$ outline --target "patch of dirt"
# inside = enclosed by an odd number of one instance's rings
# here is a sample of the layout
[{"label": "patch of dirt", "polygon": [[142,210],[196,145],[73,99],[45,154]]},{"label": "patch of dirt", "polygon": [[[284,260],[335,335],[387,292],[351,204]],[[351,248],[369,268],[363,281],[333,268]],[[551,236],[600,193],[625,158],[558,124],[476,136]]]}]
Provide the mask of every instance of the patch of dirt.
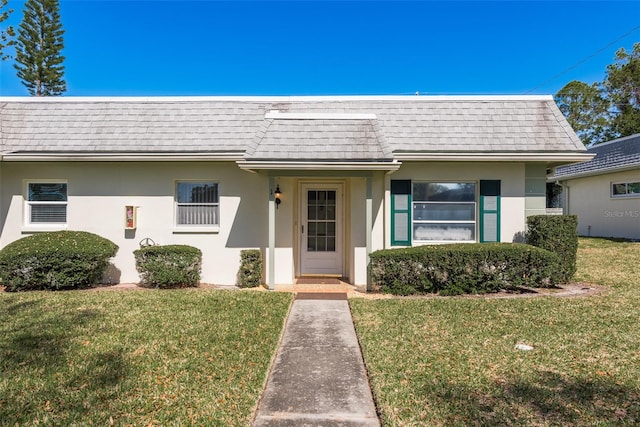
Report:
[{"label": "patch of dirt", "polygon": [[[113,291],[122,290],[154,290],[154,288],[148,288],[140,286],[134,283],[122,283],[118,284],[107,285],[107,284],[98,285],[94,287],[86,289],[88,291],[113,290]],[[183,289],[217,289],[238,290],[239,288],[235,286],[227,286],[204,283],[200,283],[197,287],[188,287]]]},{"label": "patch of dirt", "polygon": [[403,298],[435,299],[436,298],[460,298],[483,299],[531,298],[548,296],[559,297],[584,297],[606,292],[609,289],[589,283],[579,282],[575,282],[558,287],[548,288],[519,288],[512,290],[486,294],[467,294],[455,296],[442,296],[435,294],[408,296],[396,296],[388,294],[376,293],[366,293],[358,292],[350,293],[349,297],[357,298],[378,299]]},{"label": "patch of dirt", "polygon": [[[398,296],[376,292],[364,292],[356,290],[352,290],[346,291],[348,298],[383,299],[400,298],[418,298],[423,299],[434,298],[461,298],[484,299],[517,298],[529,298],[549,296],[560,297],[584,297],[607,292],[608,288],[584,282],[574,282],[561,287],[547,288],[520,288],[509,291],[487,294],[469,294],[454,296],[442,296],[435,294],[407,296]],[[91,288],[85,289],[82,291],[116,291],[139,290],[154,290],[151,288],[145,288],[133,283],[122,283],[111,285],[101,285]],[[221,285],[202,283],[196,288],[188,288],[191,289],[207,289],[242,290],[236,286]],[[260,286],[255,288],[241,289],[247,291],[269,291],[265,287]],[[0,285],[0,292],[5,292],[5,287]]]}]

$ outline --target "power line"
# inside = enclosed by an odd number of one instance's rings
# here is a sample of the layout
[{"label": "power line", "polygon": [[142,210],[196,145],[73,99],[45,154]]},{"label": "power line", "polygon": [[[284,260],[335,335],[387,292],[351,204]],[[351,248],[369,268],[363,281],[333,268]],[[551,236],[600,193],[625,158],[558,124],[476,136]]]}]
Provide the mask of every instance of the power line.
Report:
[{"label": "power line", "polygon": [[640,24],[626,33],[609,43],[605,46],[598,50],[561,72],[540,84],[529,90],[523,93],[525,94],[529,94],[535,90],[546,85],[586,62],[618,42],[623,39],[640,29]]}]

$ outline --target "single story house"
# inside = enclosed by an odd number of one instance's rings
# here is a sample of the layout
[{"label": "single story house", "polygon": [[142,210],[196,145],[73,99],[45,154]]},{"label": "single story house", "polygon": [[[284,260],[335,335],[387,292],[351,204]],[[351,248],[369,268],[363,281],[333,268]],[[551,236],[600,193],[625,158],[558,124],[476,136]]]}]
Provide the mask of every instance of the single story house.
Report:
[{"label": "single story house", "polygon": [[582,163],[558,167],[549,178],[549,182],[556,182],[562,186],[564,213],[577,215],[579,223],[578,228],[579,234],[586,236],[613,237],[640,240],[640,133],[590,147],[587,152],[595,156],[592,160]]},{"label": "single story house", "polygon": [[546,172],[549,167],[591,159],[550,96],[314,96],[302,97],[0,98],[0,247],[31,233],[63,229],[90,231],[110,239],[120,247],[107,281],[138,282],[133,253],[147,237],[157,244],[189,244],[203,251],[202,282],[234,285],[242,248],[260,248],[266,258],[265,280],[270,286],[293,283],[297,277],[308,275],[336,275],[355,285],[367,285],[368,254],[377,249],[437,243],[512,241],[525,230],[526,216],[545,213]]}]

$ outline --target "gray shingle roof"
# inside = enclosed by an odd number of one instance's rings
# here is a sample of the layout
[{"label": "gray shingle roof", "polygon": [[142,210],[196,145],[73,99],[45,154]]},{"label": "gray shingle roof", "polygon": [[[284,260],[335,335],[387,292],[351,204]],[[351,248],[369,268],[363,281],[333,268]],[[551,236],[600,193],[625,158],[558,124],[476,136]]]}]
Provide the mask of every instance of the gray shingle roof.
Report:
[{"label": "gray shingle roof", "polygon": [[365,160],[369,161],[384,160],[392,160],[392,153],[386,146],[384,139],[377,128],[375,120],[361,119],[320,119],[267,119],[264,133],[260,132],[254,145],[247,150],[245,156],[246,160],[318,160],[351,161]]},{"label": "gray shingle roof", "polygon": [[114,100],[103,101],[49,102],[0,102],[0,111],[3,152],[28,151],[40,151],[169,152],[243,151],[252,139],[254,126],[263,120],[265,110],[258,103],[239,104],[232,102],[200,102],[196,100],[183,102],[135,102]]},{"label": "gray shingle roof", "polygon": [[531,100],[516,99],[512,100],[494,100],[482,97],[465,97],[460,100],[434,97],[415,100],[412,96],[406,101],[373,102],[366,104],[355,101],[347,101],[336,103],[311,102],[292,106],[297,111],[322,111],[331,107],[345,113],[357,113],[368,112],[376,115],[381,128],[394,152],[422,152],[435,151],[470,152],[549,151],[584,151],[584,147],[564,118],[552,99],[541,101],[539,97]]},{"label": "gray shingle roof", "polygon": [[592,160],[585,162],[556,168],[554,175],[550,178],[564,179],[576,176],[584,176],[601,174],[617,170],[636,167],[640,169],[640,134],[636,134],[630,136],[618,139],[591,147],[587,149],[587,153],[592,153],[596,155]]},{"label": "gray shingle roof", "polygon": [[[3,153],[38,152],[165,152],[169,153],[246,152],[246,157],[252,159],[302,160],[323,158],[329,160],[390,159],[393,152],[581,152],[585,149],[550,97],[493,97],[489,96],[449,97],[343,97],[152,98],[52,98],[41,100],[8,98],[0,99],[0,139]],[[330,120],[293,120],[266,119],[265,114],[271,111],[322,114],[373,115],[376,119]]]}]

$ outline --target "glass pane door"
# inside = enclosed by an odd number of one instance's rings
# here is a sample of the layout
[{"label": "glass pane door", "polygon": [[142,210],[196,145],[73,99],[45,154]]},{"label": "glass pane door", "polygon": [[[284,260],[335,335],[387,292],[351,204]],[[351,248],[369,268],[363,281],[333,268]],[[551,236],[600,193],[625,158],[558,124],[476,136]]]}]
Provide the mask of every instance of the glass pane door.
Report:
[{"label": "glass pane door", "polygon": [[307,199],[308,203],[307,210],[307,252],[335,252],[336,248],[336,190],[307,190]]}]

